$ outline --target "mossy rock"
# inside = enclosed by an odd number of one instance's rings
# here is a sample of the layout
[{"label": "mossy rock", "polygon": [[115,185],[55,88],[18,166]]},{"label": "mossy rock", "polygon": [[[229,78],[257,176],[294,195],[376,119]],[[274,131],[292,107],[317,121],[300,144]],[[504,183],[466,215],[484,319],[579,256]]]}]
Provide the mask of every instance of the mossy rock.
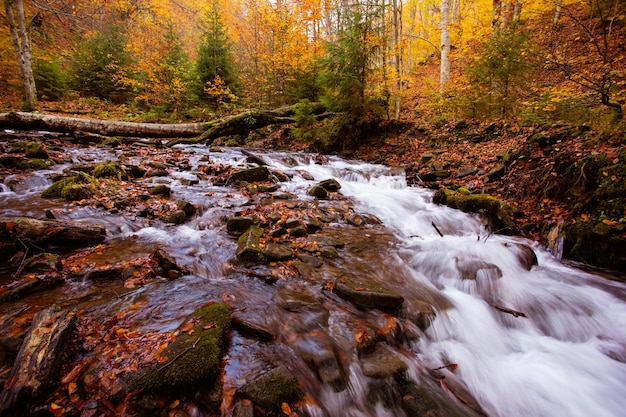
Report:
[{"label": "mossy rock", "polygon": [[479,213],[485,217],[488,221],[490,230],[496,233],[511,234],[515,233],[514,224],[510,216],[517,214],[516,209],[492,196],[487,194],[472,194],[466,189],[462,187],[458,190],[454,191],[447,189],[441,189],[437,191],[433,197],[433,202],[437,204],[446,205],[452,208],[458,209],[464,212]]},{"label": "mossy rock", "polygon": [[265,263],[267,259],[260,246],[260,240],[263,235],[263,229],[255,225],[252,225],[238,238],[238,246],[236,254],[238,260],[245,263],[255,263],[260,264]]},{"label": "mossy rock", "polygon": [[154,186],[149,189],[149,193],[152,195],[168,197],[171,195],[171,190],[168,186],[161,184]]},{"label": "mossy rock", "polygon": [[109,162],[98,163],[94,168],[93,173],[94,178],[116,178],[120,180],[126,179],[128,176],[124,167],[118,162],[107,161]]},{"label": "mossy rock", "polygon": [[50,159],[47,151],[43,145],[39,143],[35,142],[28,142],[25,146],[24,151],[26,158],[43,159]]},{"label": "mossy rock", "polygon": [[[156,363],[141,369],[136,373],[130,375],[128,380],[124,384],[124,392],[140,391],[151,392],[163,389],[179,389],[208,382],[213,382],[220,372],[220,365],[227,343],[227,335],[230,330],[231,320],[231,307],[221,303],[215,303],[196,310],[184,321],[185,331],[181,331],[176,340],[166,347],[160,356],[169,359],[162,363]],[[188,329],[190,322],[194,323],[192,328]]]},{"label": "mossy rock", "polygon": [[244,385],[238,392],[238,396],[249,399],[255,404],[267,410],[280,411],[282,403],[292,403],[301,399],[304,394],[299,382],[297,378],[286,368],[281,366],[273,369],[263,374]]},{"label": "mossy rock", "polygon": [[576,222],[578,223],[566,224],[563,228],[564,242],[563,257],[573,260],[604,267],[619,270],[626,270],[626,240],[623,236],[621,224],[611,226],[601,222]]},{"label": "mossy rock", "polygon": [[164,218],[164,222],[167,223],[179,225],[184,223],[187,219],[187,217],[186,213],[182,210],[176,210]]},{"label": "mossy rock", "polygon": [[75,175],[70,177],[64,178],[56,182],[42,192],[41,197],[44,198],[63,198],[69,201],[75,201],[85,199],[93,196],[95,192],[93,184],[94,178],[84,172],[80,172]]},{"label": "mossy rock", "polygon": [[19,169],[28,170],[38,170],[47,169],[54,165],[54,161],[49,159],[33,158],[26,158],[22,159],[16,159],[14,166]]},{"label": "mossy rock", "polygon": [[267,166],[260,166],[255,168],[239,170],[232,173],[231,178],[236,181],[245,182],[249,183],[254,182],[265,181],[269,179],[270,174],[269,170]]}]

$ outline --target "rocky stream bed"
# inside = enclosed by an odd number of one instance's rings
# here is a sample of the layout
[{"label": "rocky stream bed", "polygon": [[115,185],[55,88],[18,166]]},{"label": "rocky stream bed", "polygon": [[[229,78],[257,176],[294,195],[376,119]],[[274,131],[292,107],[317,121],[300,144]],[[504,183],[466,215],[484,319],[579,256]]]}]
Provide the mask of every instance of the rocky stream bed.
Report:
[{"label": "rocky stream bed", "polygon": [[[626,286],[562,265],[533,241],[491,234],[490,227],[500,230],[508,219],[507,207],[493,198],[441,193],[433,200],[466,210],[469,214],[433,203],[432,192],[407,186],[403,171],[312,154],[195,146],[160,147],[158,141],[90,143],[89,137],[26,132],[5,132],[1,138],[0,248],[3,264],[0,279],[0,379],[5,384],[0,399],[1,416],[313,416],[555,416],[566,407],[568,415],[616,416],[624,407]],[[570,384],[599,384],[573,400]],[[550,383],[537,382],[529,367],[549,375]],[[575,365],[584,356],[592,365]]]}]

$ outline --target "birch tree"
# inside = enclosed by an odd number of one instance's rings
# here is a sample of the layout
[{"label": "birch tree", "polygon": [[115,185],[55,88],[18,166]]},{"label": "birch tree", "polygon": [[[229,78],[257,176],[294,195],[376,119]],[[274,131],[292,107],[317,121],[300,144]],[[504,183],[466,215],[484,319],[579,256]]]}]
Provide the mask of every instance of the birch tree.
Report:
[{"label": "birch tree", "polygon": [[20,72],[20,76],[24,90],[24,96],[22,108],[25,111],[34,111],[36,108],[37,97],[34,76],[32,68],[32,52],[28,29],[25,22],[25,14],[22,0],[5,0],[4,3],[7,22],[9,27],[13,44],[19,64]]},{"label": "birch tree", "polygon": [[449,28],[450,10],[450,0],[442,0],[441,5],[441,40],[440,38],[441,45],[440,82],[440,92],[444,93],[450,78],[450,62],[449,58],[450,48],[450,32]]}]

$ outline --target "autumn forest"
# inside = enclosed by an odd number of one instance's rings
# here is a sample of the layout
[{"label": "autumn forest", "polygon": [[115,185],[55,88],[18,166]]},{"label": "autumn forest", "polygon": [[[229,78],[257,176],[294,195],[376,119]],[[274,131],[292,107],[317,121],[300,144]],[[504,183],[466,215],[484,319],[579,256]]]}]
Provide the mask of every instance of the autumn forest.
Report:
[{"label": "autumn forest", "polygon": [[[565,118],[577,123],[592,120],[620,120],[626,96],[624,37],[625,4],[616,0],[431,0],[373,0],[359,1],[319,0],[233,1],[149,0],[83,1],[61,0],[6,0],[0,40],[2,102],[5,109],[48,109],[48,102],[71,102],[77,112],[89,107],[114,107],[126,119],[175,121],[183,116],[203,119],[245,108],[272,108],[305,100],[323,100],[335,111],[371,113],[388,118],[429,116],[450,119],[505,117],[528,122]],[[23,86],[33,77],[37,95],[29,99]],[[30,62],[32,76],[18,64],[18,55]]]}]

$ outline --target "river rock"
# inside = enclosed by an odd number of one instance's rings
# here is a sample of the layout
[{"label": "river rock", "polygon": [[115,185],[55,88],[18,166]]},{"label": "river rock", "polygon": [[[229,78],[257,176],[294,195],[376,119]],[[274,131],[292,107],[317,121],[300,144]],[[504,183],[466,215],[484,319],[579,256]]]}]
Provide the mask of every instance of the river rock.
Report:
[{"label": "river rock", "polygon": [[150,195],[169,197],[171,194],[171,189],[167,186],[163,184],[161,184],[150,187],[149,191]]},{"label": "river rock", "polygon": [[512,247],[517,254],[519,263],[522,267],[528,271],[532,270],[532,267],[538,265],[538,259],[533,249],[528,245],[520,243],[514,243],[512,244],[506,243],[503,244],[507,247]]},{"label": "river rock", "polygon": [[327,199],[329,194],[327,190],[323,187],[319,185],[315,185],[309,190],[308,194],[320,200],[325,200]]},{"label": "river rock", "polygon": [[239,237],[236,255],[238,260],[245,263],[265,263],[267,260],[260,246],[260,240],[263,235],[263,230],[256,225],[252,225]]},{"label": "river rock", "polygon": [[362,285],[355,282],[341,278],[336,280],[333,288],[336,293],[348,300],[361,307],[368,308],[377,308],[384,311],[391,312],[395,312],[400,309],[404,301],[404,297],[388,289],[377,286]]},{"label": "river rock", "polygon": [[362,371],[364,375],[372,378],[381,379],[388,378],[400,373],[405,372],[408,368],[408,366],[403,359],[386,345],[378,344],[373,352],[365,354],[360,357]]},{"label": "river rock", "polygon": [[304,237],[308,235],[308,231],[306,226],[302,224],[298,226],[290,229],[288,231],[291,237]]},{"label": "river rock", "polygon": [[39,143],[35,142],[29,142],[25,144],[24,153],[27,158],[46,159],[50,159],[47,151],[43,145]]},{"label": "river rock", "polygon": [[274,339],[274,335],[270,328],[267,324],[260,321],[258,315],[251,317],[244,312],[240,311],[234,311],[232,315],[232,326],[241,332],[263,341],[269,341]]},{"label": "river rock", "polygon": [[460,259],[456,258],[455,261],[456,267],[459,272],[461,280],[476,280],[479,272],[490,277],[497,278],[502,278],[502,272],[500,268],[494,264],[485,262],[479,259]]},{"label": "river rock", "polygon": [[335,179],[334,178],[330,178],[319,182],[318,185],[322,187],[328,191],[329,192],[336,192],[340,190],[341,186],[339,182]]},{"label": "river rock", "polygon": [[177,210],[165,216],[163,219],[164,222],[167,223],[178,225],[180,225],[186,222],[187,218],[187,217],[186,213],[182,210]]},{"label": "river rock", "polygon": [[238,235],[242,234],[244,232],[251,226],[258,223],[258,219],[253,216],[235,216],[227,219],[226,227],[229,234]]},{"label": "river rock", "polygon": [[177,203],[178,208],[184,212],[186,216],[186,217],[190,217],[194,215],[195,214],[197,210],[196,206],[185,200],[179,200]]},{"label": "river rock", "polygon": [[242,399],[236,402],[233,411],[232,417],[254,417],[254,406],[251,400],[246,399]]},{"label": "river rock", "polygon": [[128,176],[126,172],[125,167],[118,162],[107,161],[109,162],[100,163],[96,165],[93,170],[93,176],[96,178],[116,178],[120,180],[126,179]]},{"label": "river rock", "polygon": [[338,358],[336,350],[330,338],[323,332],[316,331],[298,336],[290,345],[295,352],[301,357],[318,376],[321,381],[326,383],[333,387],[338,392],[344,390],[347,384],[345,373],[342,366],[342,362]]},{"label": "river rock", "polygon": [[296,376],[283,366],[279,366],[268,371],[256,377],[252,380],[241,387],[236,395],[250,400],[255,404],[267,410],[280,411],[282,403],[292,403],[301,399],[305,395]]},{"label": "river rock", "polygon": [[[180,332],[175,340],[163,350],[161,356],[169,359],[161,363],[155,363],[143,368],[136,372],[129,375],[123,384],[123,392],[143,391],[148,393],[162,389],[181,388],[197,384],[213,383],[215,378],[219,373],[221,360],[227,344],[227,335],[230,329],[231,321],[231,307],[221,303],[214,303],[197,310],[187,317],[182,326],[185,330]],[[194,326],[189,329],[191,322]]]},{"label": "river rock", "polygon": [[265,181],[269,179],[270,173],[269,169],[265,165],[249,169],[244,169],[236,171],[231,174],[231,178],[236,181],[243,182],[241,181],[250,182],[256,182]]},{"label": "river rock", "polygon": [[293,247],[290,245],[270,242],[266,244],[266,246],[263,250],[263,254],[267,259],[277,261],[284,261],[289,260],[293,258]]}]

